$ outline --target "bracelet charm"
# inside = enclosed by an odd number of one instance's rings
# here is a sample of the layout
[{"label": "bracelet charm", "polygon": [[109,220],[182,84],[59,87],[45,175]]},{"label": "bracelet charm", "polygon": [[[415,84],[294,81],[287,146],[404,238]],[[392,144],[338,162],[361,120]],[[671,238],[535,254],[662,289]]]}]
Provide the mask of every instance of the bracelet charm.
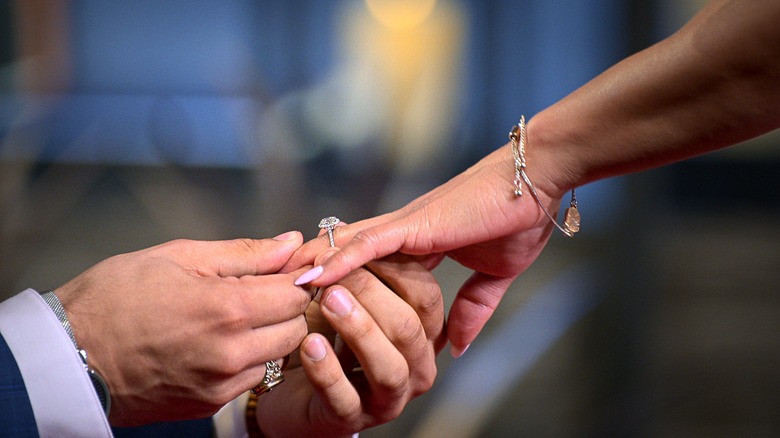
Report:
[{"label": "bracelet charm", "polygon": [[573,234],[580,230],[580,225],[581,217],[579,212],[577,208],[577,203],[575,194],[573,189],[572,192],[572,198],[570,202],[570,206],[566,209],[564,217],[564,228],[568,230]]}]

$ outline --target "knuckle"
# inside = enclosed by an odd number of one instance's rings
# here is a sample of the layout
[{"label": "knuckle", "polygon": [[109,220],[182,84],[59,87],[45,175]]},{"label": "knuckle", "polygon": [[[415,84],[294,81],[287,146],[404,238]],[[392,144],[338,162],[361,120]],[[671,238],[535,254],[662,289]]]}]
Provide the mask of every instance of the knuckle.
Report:
[{"label": "knuckle", "polygon": [[381,243],[378,235],[370,230],[362,230],[355,234],[355,235],[352,239],[352,243],[360,249],[368,249],[375,253],[374,247],[375,249],[379,243]]},{"label": "knuckle", "polygon": [[289,335],[282,338],[280,344],[285,355],[286,354],[293,351],[299,346],[308,333],[308,329],[307,322],[304,316],[302,315],[296,317],[291,331]]},{"label": "knuckle", "polygon": [[301,314],[307,309],[311,302],[317,288],[308,285],[300,286],[294,286],[293,283],[296,278],[293,274],[276,274],[280,276],[280,281],[274,291],[275,296],[281,298],[273,302],[283,308],[285,312],[292,312],[294,308],[297,314]]},{"label": "knuckle", "polygon": [[380,378],[375,382],[380,392],[385,396],[381,398],[391,403],[403,398],[407,392],[410,380],[408,367],[399,365],[396,366],[398,372],[388,373]]},{"label": "knuckle", "polygon": [[174,239],[164,243],[158,246],[160,248],[170,250],[178,250],[194,245],[195,241],[189,239],[180,238]]},{"label": "knuckle", "polygon": [[238,297],[227,295],[221,297],[221,301],[215,306],[216,324],[226,332],[232,332],[250,325],[250,316],[248,310],[248,306],[244,305]]},{"label": "knuckle", "polygon": [[428,368],[418,373],[415,377],[415,383],[412,389],[413,397],[416,397],[430,390],[434,385],[438,370],[434,359],[426,362],[431,364],[425,368]]},{"label": "knuckle", "polygon": [[287,355],[291,353],[299,347],[301,343],[308,333],[308,327],[305,317],[302,315],[286,323],[283,330],[274,340],[274,342],[267,346],[268,350],[266,353],[275,358]]},{"label": "knuckle", "polygon": [[[241,250],[243,250],[249,253],[254,253],[256,249],[256,240],[249,238],[237,238],[232,241],[233,245],[237,246]],[[230,240],[226,243],[230,244]]]},{"label": "knuckle", "polygon": [[397,321],[396,327],[394,331],[394,336],[396,343],[400,343],[402,345],[413,345],[425,339],[425,332],[416,315],[401,316]]},{"label": "knuckle", "polygon": [[374,235],[367,230],[360,230],[353,236],[353,240],[359,244],[363,244],[370,245],[375,239]]},{"label": "knuckle", "polygon": [[[347,429],[353,430],[357,428],[363,428],[362,414],[363,406],[359,397],[355,397],[335,407],[333,411],[342,424],[347,425]],[[326,416],[332,415],[329,411]]]},{"label": "knuckle", "polygon": [[350,330],[350,336],[358,343],[362,342],[363,340],[368,339],[371,335],[373,330],[373,326],[370,321],[364,318],[359,318]]},{"label": "knuckle", "polygon": [[420,313],[424,315],[435,315],[441,313],[443,316],[444,308],[444,302],[442,294],[438,288],[438,287],[431,293],[419,295],[423,297],[418,304],[417,308]]},{"label": "knuckle", "polygon": [[403,411],[404,404],[405,400],[394,397],[384,399],[375,406],[373,410],[375,421],[379,424],[383,424],[397,419]]},{"label": "knuckle", "polygon": [[364,291],[373,289],[375,278],[364,269],[358,269],[351,272],[340,281],[341,285],[349,290],[352,295],[356,297],[360,296]]},{"label": "knuckle", "polygon": [[403,410],[394,406],[391,407],[380,409],[376,411],[375,420],[376,424],[384,424],[392,421],[398,418]]},{"label": "knuckle", "polygon": [[343,409],[339,412],[339,416],[341,417],[349,423],[354,423],[359,419],[360,413],[362,408],[360,399],[358,397],[354,397],[348,402],[343,405]]},{"label": "knuckle", "polygon": [[238,374],[244,370],[244,364],[242,358],[244,355],[243,348],[232,343],[224,343],[222,347],[216,350],[211,354],[213,363],[212,367],[217,374],[225,376],[233,376]]}]

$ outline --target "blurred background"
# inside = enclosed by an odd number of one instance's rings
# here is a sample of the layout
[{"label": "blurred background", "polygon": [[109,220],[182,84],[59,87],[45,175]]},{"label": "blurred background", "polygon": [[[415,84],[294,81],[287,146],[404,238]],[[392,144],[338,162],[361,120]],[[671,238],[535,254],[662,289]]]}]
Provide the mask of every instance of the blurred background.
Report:
[{"label": "blurred background", "polygon": [[[0,0],[0,299],[28,288],[55,288],[103,258],[177,238],[212,239],[272,236],[294,228],[315,237],[319,218],[330,215],[353,221],[397,208],[439,184],[506,142],[506,134],[522,113],[530,117],[624,57],[674,32],[706,2],[687,0],[333,0],[116,1],[112,0]],[[741,146],[657,170],[589,185],[577,191],[584,230],[572,241],[555,234],[546,252],[510,289],[493,319],[463,358],[454,361],[444,351],[438,360],[440,374],[433,390],[414,401],[397,421],[362,433],[361,437],[384,436],[777,436],[780,432],[780,238],[776,217],[780,211],[780,141],[774,132]],[[447,261],[436,272],[449,303],[469,271]]]}]

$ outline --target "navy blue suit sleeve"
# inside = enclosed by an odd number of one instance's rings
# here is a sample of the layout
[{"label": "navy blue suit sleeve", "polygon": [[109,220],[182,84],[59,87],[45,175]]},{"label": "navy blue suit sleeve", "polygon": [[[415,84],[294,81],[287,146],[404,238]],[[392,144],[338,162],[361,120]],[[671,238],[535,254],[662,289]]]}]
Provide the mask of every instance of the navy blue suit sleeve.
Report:
[{"label": "navy blue suit sleeve", "polygon": [[189,438],[213,438],[216,433],[214,429],[212,418],[206,418],[204,419],[151,424],[145,426],[126,428],[112,428],[115,438],[174,438],[178,437]]},{"label": "navy blue suit sleeve", "polygon": [[31,404],[22,377],[15,359],[4,338],[0,335],[0,429],[2,437],[38,437],[37,428]]}]

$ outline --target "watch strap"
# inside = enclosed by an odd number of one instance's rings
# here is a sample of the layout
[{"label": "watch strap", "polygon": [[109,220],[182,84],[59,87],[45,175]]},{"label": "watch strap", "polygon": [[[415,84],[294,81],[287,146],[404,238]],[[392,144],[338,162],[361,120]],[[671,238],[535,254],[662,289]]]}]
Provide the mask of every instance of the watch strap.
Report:
[{"label": "watch strap", "polygon": [[82,360],[85,369],[91,381],[106,415],[109,413],[111,404],[110,395],[106,382],[98,373],[89,368],[87,360],[87,353],[84,349],[80,349],[76,340],[70,323],[64,308],[61,302],[53,291],[41,292],[41,296],[57,317],[62,326],[65,330]]},{"label": "watch strap", "polygon": [[46,291],[40,295],[49,306],[57,317],[63,327],[77,350],[79,349],[70,323],[64,308],[56,295],[51,291]]}]

